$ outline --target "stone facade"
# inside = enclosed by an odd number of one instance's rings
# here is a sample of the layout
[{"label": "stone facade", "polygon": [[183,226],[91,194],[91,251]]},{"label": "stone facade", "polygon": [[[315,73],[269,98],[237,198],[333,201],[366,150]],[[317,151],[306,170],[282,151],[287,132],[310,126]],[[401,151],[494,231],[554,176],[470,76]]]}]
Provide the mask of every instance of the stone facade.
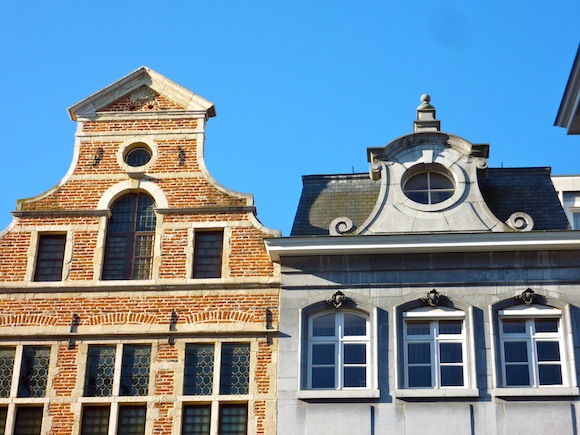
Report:
[{"label": "stone facade", "polygon": [[266,240],[269,254],[282,268],[278,386],[278,434],[330,433],[335,434],[561,434],[578,432],[580,323],[580,232],[571,231],[546,168],[487,168],[488,145],[478,145],[441,131],[428,97],[424,95],[413,133],[399,138],[382,148],[368,148],[370,174],[344,174],[304,177],[304,187],[291,237]]},{"label": "stone facade", "polygon": [[[263,244],[264,237],[278,237],[280,233],[266,228],[256,219],[252,196],[227,190],[215,181],[204,166],[203,151],[206,121],[215,114],[214,105],[144,66],[70,108],[69,113],[78,124],[72,166],[60,183],[41,195],[18,201],[13,221],[0,237],[0,412],[7,435],[26,422],[39,425],[41,434],[80,434],[95,428],[109,434],[123,433],[123,424],[141,425],[145,434],[171,434],[192,433],[195,417],[206,421],[208,433],[217,434],[220,426],[237,419],[249,434],[275,434],[279,266],[271,262]],[[208,248],[215,264],[209,275],[196,272]],[[121,225],[130,212],[132,228],[113,241],[113,225]],[[213,234],[220,242],[197,246],[206,234]],[[141,198],[147,198],[154,206],[140,209]],[[137,201],[129,213],[120,206]],[[199,377],[210,383],[199,391]],[[126,256],[115,254],[120,242]],[[148,232],[139,233],[139,226],[148,226]],[[56,255],[52,243],[62,247]]]}]

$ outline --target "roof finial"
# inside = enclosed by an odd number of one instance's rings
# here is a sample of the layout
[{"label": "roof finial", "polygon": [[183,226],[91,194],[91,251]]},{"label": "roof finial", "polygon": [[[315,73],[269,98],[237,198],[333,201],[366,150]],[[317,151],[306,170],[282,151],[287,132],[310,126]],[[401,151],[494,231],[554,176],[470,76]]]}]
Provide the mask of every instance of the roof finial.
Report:
[{"label": "roof finial", "polygon": [[414,123],[414,131],[440,131],[440,121],[436,119],[436,111],[434,107],[430,104],[431,97],[427,94],[422,94],[420,98],[421,100],[421,105],[417,109],[417,119]]}]

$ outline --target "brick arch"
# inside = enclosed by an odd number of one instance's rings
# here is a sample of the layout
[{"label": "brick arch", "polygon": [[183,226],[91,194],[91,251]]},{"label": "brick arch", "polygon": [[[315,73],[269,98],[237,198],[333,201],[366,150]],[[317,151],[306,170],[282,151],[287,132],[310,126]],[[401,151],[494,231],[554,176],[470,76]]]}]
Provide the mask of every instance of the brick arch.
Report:
[{"label": "brick arch", "polygon": [[183,322],[178,322],[187,324],[192,323],[201,323],[218,321],[223,322],[235,322],[248,323],[252,321],[252,315],[245,312],[228,310],[226,311],[217,311],[207,311],[189,314],[183,316]]},{"label": "brick arch", "polygon": [[39,314],[9,314],[0,316],[0,326],[53,326],[59,323],[57,317]]},{"label": "brick arch", "polygon": [[130,324],[155,324],[162,323],[158,317],[147,314],[134,312],[125,312],[121,313],[111,313],[93,316],[82,321],[82,324],[91,326],[98,325],[107,325]]},{"label": "brick arch", "polygon": [[[136,190],[134,180],[127,180],[110,187],[101,197],[99,201],[98,208],[100,210],[108,210],[113,202],[121,195]],[[146,192],[154,198],[156,208],[169,208],[168,201],[158,184],[148,181],[140,181],[136,189]]]}]

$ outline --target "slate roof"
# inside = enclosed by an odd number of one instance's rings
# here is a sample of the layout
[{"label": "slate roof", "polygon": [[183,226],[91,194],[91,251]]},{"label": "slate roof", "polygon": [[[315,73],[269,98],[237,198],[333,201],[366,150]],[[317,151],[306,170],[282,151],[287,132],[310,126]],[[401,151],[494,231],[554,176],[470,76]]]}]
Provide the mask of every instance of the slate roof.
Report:
[{"label": "slate roof", "polygon": [[[345,216],[351,218],[356,228],[363,224],[372,211],[379,193],[380,183],[371,180],[366,172],[354,174],[314,175],[303,176],[303,189],[290,236],[328,235],[328,228],[331,221],[338,217]],[[534,221],[533,231],[544,230],[558,230],[569,229],[568,221],[560,203],[550,177],[550,168],[544,167],[532,168],[489,168],[486,176],[480,177],[479,183],[482,194],[489,208],[502,222],[506,221],[512,213],[522,211],[530,215]]]}]

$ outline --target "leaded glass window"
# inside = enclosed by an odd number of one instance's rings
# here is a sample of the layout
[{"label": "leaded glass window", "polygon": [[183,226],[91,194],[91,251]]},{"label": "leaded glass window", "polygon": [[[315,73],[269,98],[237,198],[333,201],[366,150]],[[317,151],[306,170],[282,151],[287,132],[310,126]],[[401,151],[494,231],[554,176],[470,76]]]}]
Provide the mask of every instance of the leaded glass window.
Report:
[{"label": "leaded glass window", "polygon": [[130,279],[139,280],[151,278],[151,270],[153,259],[153,251],[156,222],[153,199],[147,195],[139,193],[123,196],[111,206],[111,216],[108,225],[103,272],[103,280],[125,280]]},{"label": "leaded glass window", "polygon": [[88,406],[83,408],[82,421],[81,435],[106,435],[108,434],[110,406]]},{"label": "leaded glass window", "polygon": [[182,435],[210,435],[211,417],[211,405],[189,405],[184,407],[183,418]]},{"label": "leaded glass window", "polygon": [[333,311],[311,316],[309,320],[308,367],[308,388],[321,389],[365,388],[368,384],[369,358],[369,329],[368,318],[357,313],[345,311]]},{"label": "leaded glass window", "polygon": [[220,382],[220,394],[248,394],[249,386],[250,349],[249,344],[228,344],[224,343],[222,346],[221,359]]},{"label": "leaded glass window", "polygon": [[[7,348],[0,348],[0,398],[6,398],[10,397],[13,374],[14,367],[15,353],[15,348],[5,347]],[[0,435],[4,432],[0,431]]]},{"label": "leaded glass window", "polygon": [[123,348],[123,355],[121,372],[120,395],[125,396],[144,396],[148,395],[151,352],[151,347],[148,345],[125,345]]},{"label": "leaded glass window", "polygon": [[219,432],[220,435],[247,435],[247,404],[227,404],[229,405],[222,404],[220,407]]},{"label": "leaded glass window", "polygon": [[0,407],[0,434],[4,434],[5,432],[6,424],[7,412],[8,408],[4,406],[5,407]]},{"label": "leaded glass window", "polygon": [[42,423],[43,409],[42,407],[22,406],[18,406],[16,412],[16,418],[14,430],[14,435],[39,435],[41,430]]},{"label": "leaded glass window", "polygon": [[34,281],[61,281],[63,268],[65,244],[66,242],[66,235],[62,234],[57,235],[51,234],[40,234],[38,242],[38,248],[35,269]]},{"label": "leaded glass window", "polygon": [[144,435],[145,431],[146,411],[146,406],[121,406],[119,409],[119,413],[117,433],[119,435]]},{"label": "leaded glass window", "polygon": [[50,354],[50,347],[23,346],[22,360],[19,379],[18,397],[45,397],[47,382]]},{"label": "leaded glass window", "polygon": [[124,160],[129,166],[136,167],[142,166],[148,163],[151,159],[151,153],[148,149],[143,146],[141,146],[132,149],[126,153]]},{"label": "leaded glass window", "polygon": [[221,277],[222,260],[223,250],[223,231],[200,231],[195,233],[193,275],[194,278],[217,278]]},{"label": "leaded glass window", "polygon": [[213,386],[214,356],[214,344],[187,344],[185,354],[185,364],[184,395],[211,395]]},{"label": "leaded glass window", "polygon": [[108,397],[112,395],[114,375],[116,350],[116,346],[89,346],[88,351],[84,391],[84,395],[90,397]]}]

